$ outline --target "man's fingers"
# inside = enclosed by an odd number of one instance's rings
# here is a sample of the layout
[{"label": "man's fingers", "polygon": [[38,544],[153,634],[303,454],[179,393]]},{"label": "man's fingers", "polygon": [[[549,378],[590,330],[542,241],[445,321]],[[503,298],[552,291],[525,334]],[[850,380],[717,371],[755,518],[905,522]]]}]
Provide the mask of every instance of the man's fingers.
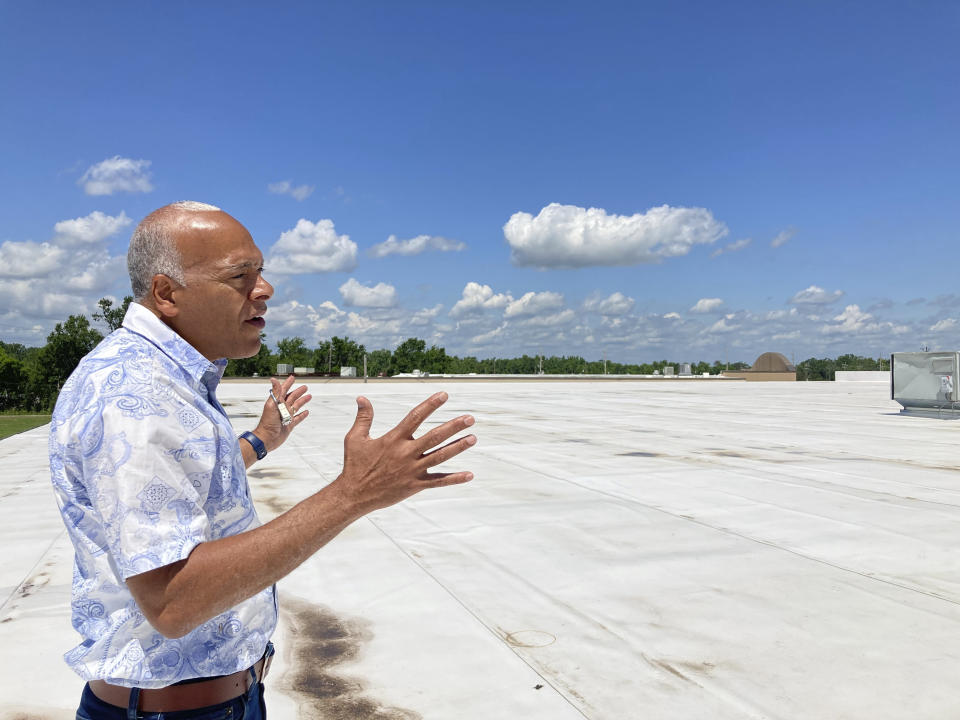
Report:
[{"label": "man's fingers", "polygon": [[469,435],[453,441],[444,446],[424,455],[423,460],[427,462],[427,467],[433,467],[441,464],[446,461],[463,452],[477,443],[477,437],[473,435]]},{"label": "man's fingers", "polygon": [[275,396],[277,402],[282,401],[284,395],[281,382],[275,377],[270,377],[271,385],[271,389],[273,397],[269,397],[267,401],[273,401]]},{"label": "man's fingers", "polygon": [[421,452],[425,452],[438,445],[462,430],[473,425],[476,419],[469,415],[465,415],[460,417],[450,420],[426,433],[416,441]]},{"label": "man's fingers", "polygon": [[360,395],[357,399],[358,408],[355,421],[347,435],[357,434],[361,437],[369,437],[369,433],[373,418],[373,410],[372,405],[368,399]]},{"label": "man's fingers", "polygon": [[[270,378],[273,393],[279,402],[284,402],[286,397],[291,393],[290,389],[295,381],[294,375],[290,375],[282,381],[275,377]],[[307,390],[305,385],[296,390]]]},{"label": "man's fingers", "polygon": [[284,403],[292,410],[290,411],[295,411],[311,400],[312,396],[304,394],[308,391],[306,386],[302,386],[288,393]]},{"label": "man's fingers", "polygon": [[448,398],[447,392],[438,392],[421,403],[411,410],[400,423],[396,426],[395,431],[398,431],[405,436],[411,437],[419,426],[436,410],[444,404]]},{"label": "man's fingers", "polygon": [[294,415],[290,423],[287,427],[290,431],[295,428],[309,415],[310,410],[304,410]]},{"label": "man's fingers", "polygon": [[425,483],[431,487],[440,487],[468,482],[474,478],[473,472],[463,471],[452,473],[430,473],[425,476]]}]

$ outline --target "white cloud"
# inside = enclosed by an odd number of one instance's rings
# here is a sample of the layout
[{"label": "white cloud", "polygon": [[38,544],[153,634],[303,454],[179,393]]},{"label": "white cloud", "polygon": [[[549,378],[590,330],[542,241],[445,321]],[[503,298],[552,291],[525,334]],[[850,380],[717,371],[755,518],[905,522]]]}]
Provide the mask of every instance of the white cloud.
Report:
[{"label": "white cloud", "polygon": [[765,316],[765,320],[778,320],[790,317],[794,317],[798,315],[798,312],[796,308],[791,308],[789,311],[785,310],[781,310],[769,311]]},{"label": "white cloud", "polygon": [[733,321],[734,315],[728,315],[715,322],[708,330],[709,333],[727,333],[739,329],[739,325],[733,324],[729,321]]},{"label": "white cloud", "polygon": [[14,310],[21,317],[50,319],[51,330],[53,321],[62,321],[72,314],[81,314],[88,313],[95,307],[93,302],[79,294],[66,293],[58,290],[50,291],[48,283],[34,280],[11,280],[0,283],[0,308]]},{"label": "white cloud", "polygon": [[347,329],[351,332],[362,335],[370,333],[378,328],[378,322],[373,319],[354,312],[349,312],[347,322]]},{"label": "white cloud", "polygon": [[125,256],[110,256],[104,240],[132,222],[124,213],[113,217],[97,211],[85,217],[57,222],[54,227],[54,236],[48,243],[6,241],[0,245],[0,278],[4,279],[0,293],[0,312],[13,308],[23,316],[61,320],[71,314],[86,313],[94,304],[94,299],[112,290],[127,292]]},{"label": "white cloud", "polygon": [[678,320],[682,319],[680,315],[678,313],[674,312],[670,312],[665,314],[662,316],[664,319],[669,319]]},{"label": "white cloud", "polygon": [[117,216],[109,216],[99,211],[95,211],[87,216],[58,222],[54,226],[57,242],[61,245],[98,243],[115,234],[133,222],[123,211]]},{"label": "white cloud", "polygon": [[489,309],[498,309],[504,307],[514,299],[509,293],[503,294],[495,294],[490,286],[468,281],[462,292],[462,297],[451,309],[449,315],[455,318]]},{"label": "white cloud", "polygon": [[446,252],[464,250],[467,246],[462,242],[438,236],[422,235],[406,240],[398,240],[395,235],[390,235],[387,240],[371,247],[368,252],[371,257],[380,258],[394,254],[406,256],[417,255],[430,250]]},{"label": "white cloud", "polygon": [[846,306],[843,312],[833,318],[834,324],[828,324],[821,327],[821,332],[828,335],[844,334],[873,335],[883,334],[896,336],[905,334],[910,331],[910,327],[903,325],[897,325],[891,322],[877,322],[870,313],[862,311],[858,305],[854,304]]},{"label": "white cloud", "polygon": [[44,278],[58,271],[66,266],[67,253],[65,249],[48,243],[6,241],[0,245],[0,278]]},{"label": "white cloud", "polygon": [[621,292],[617,291],[606,298],[601,298],[597,296],[587,299],[584,304],[584,309],[589,312],[594,312],[606,316],[614,316],[626,314],[631,311],[634,306],[635,302],[633,298],[625,296]]},{"label": "white cloud", "polygon": [[289,195],[298,201],[303,201],[313,193],[315,186],[304,185],[294,186],[291,181],[287,180],[279,182],[267,184],[268,192],[275,194]]},{"label": "white cloud", "polygon": [[520,298],[509,303],[506,307],[504,317],[508,318],[529,316],[539,314],[545,311],[561,308],[564,301],[563,294],[547,291],[538,293],[528,292]]},{"label": "white cloud", "polygon": [[64,275],[62,285],[64,289],[94,293],[105,290],[120,279],[127,277],[126,257],[122,256],[109,256],[104,253],[98,257],[89,259],[85,267],[78,267],[71,273]]},{"label": "white cloud", "polygon": [[840,325],[832,326],[825,326],[824,332],[852,332],[864,329],[869,321],[874,317],[870,314],[862,311],[857,304],[846,306],[843,312],[832,319]]},{"label": "white cloud", "polygon": [[140,192],[145,193],[150,192],[154,189],[150,181],[150,174],[148,170],[152,162],[142,159],[136,160],[116,155],[88,168],[78,181],[86,194],[95,196],[110,195],[120,191],[134,193]]},{"label": "white cloud", "polygon": [[503,334],[504,330],[507,328],[507,324],[505,323],[488,332],[473,337],[468,341],[473,345],[484,345],[489,343]]},{"label": "white cloud", "polygon": [[397,302],[396,290],[394,286],[381,282],[371,288],[360,284],[355,278],[349,278],[347,282],[340,286],[339,290],[345,304],[352,306],[374,308],[394,307]]},{"label": "white cloud", "polygon": [[426,308],[414,314],[400,307],[364,307],[361,311],[343,310],[329,300],[313,305],[289,300],[285,302],[269,305],[266,330],[270,344],[283,337],[299,336],[304,338],[308,345],[314,346],[333,335],[347,336],[366,345],[369,350],[387,347],[393,347],[407,337],[430,338],[432,342],[444,345],[438,333],[440,327],[431,324],[442,309],[442,305]]},{"label": "white cloud", "polygon": [[568,324],[576,319],[576,313],[570,309],[566,309],[560,312],[548,315],[534,315],[526,317],[519,321],[523,327],[553,327],[559,325]]},{"label": "white cloud", "polygon": [[266,332],[271,341],[285,337],[300,336],[309,342],[315,341],[325,334],[336,334],[327,332],[332,328],[337,329],[348,314],[329,301],[325,301],[316,306],[301,303],[295,300],[280,303],[269,303],[268,307]]},{"label": "white cloud", "polygon": [[356,267],[357,246],[346,234],[340,235],[336,233],[333,221],[328,219],[322,219],[314,223],[301,218],[293,229],[283,232],[271,248],[269,263],[269,271],[282,274],[298,274],[349,271]]},{"label": "white cloud", "polygon": [[719,298],[701,298],[694,306],[690,308],[690,312],[697,313],[706,313],[715,311],[724,305],[724,301]]},{"label": "white cloud", "polygon": [[932,332],[941,332],[953,329],[957,326],[957,321],[953,318],[944,318],[933,325],[928,329]]},{"label": "white cloud", "polygon": [[831,293],[815,285],[813,285],[795,294],[788,302],[792,304],[805,305],[826,305],[835,302],[841,298],[845,293],[841,290],[837,290]]},{"label": "white cloud", "polygon": [[711,257],[716,257],[722,254],[736,252],[742,250],[749,246],[752,242],[752,238],[745,238],[736,241],[714,251],[711,255]]},{"label": "white cloud", "polygon": [[795,228],[789,228],[783,231],[782,231],[775,237],[771,240],[771,247],[778,248],[787,243],[797,232]]},{"label": "white cloud", "polygon": [[437,304],[431,308],[424,308],[416,312],[410,319],[411,325],[418,326],[428,325],[437,317],[438,317],[443,308],[443,304]]},{"label": "white cloud", "polygon": [[711,244],[728,233],[726,226],[715,219],[708,210],[701,208],[676,208],[664,205],[630,216],[610,215],[603,209],[572,206],[552,203],[541,210],[537,217],[523,212],[515,213],[503,227],[504,234],[511,248],[511,260],[515,265],[551,268],[602,265],[628,265],[659,262],[665,258],[686,255],[696,244]]}]

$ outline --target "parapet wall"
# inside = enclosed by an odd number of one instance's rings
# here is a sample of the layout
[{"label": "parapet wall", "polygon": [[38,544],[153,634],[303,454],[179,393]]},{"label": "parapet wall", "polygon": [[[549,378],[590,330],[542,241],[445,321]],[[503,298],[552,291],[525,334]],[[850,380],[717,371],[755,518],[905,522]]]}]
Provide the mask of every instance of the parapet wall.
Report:
[{"label": "parapet wall", "polygon": [[774,372],[752,371],[724,371],[722,377],[741,379],[749,381],[787,381],[791,382],[796,381],[796,372]]},{"label": "parapet wall", "polygon": [[838,382],[862,382],[869,381],[890,383],[890,371],[836,371],[834,379]]}]

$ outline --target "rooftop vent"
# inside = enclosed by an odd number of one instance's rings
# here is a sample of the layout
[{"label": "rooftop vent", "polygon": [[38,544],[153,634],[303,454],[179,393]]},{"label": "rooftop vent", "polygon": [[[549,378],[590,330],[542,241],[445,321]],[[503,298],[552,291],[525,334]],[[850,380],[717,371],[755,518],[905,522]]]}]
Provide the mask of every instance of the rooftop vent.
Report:
[{"label": "rooftop vent", "polygon": [[891,397],[903,407],[902,413],[947,418],[960,418],[960,396],[958,392],[957,380],[960,369],[960,352],[929,352],[895,353],[891,356]]}]

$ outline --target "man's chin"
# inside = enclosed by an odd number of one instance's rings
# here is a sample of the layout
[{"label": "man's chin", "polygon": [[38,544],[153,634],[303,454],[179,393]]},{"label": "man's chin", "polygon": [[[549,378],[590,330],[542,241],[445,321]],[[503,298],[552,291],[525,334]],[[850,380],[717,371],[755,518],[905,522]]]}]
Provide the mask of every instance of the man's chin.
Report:
[{"label": "man's chin", "polygon": [[258,341],[257,344],[250,349],[245,351],[236,353],[231,356],[231,359],[244,359],[252,357],[258,354],[262,343]]}]

